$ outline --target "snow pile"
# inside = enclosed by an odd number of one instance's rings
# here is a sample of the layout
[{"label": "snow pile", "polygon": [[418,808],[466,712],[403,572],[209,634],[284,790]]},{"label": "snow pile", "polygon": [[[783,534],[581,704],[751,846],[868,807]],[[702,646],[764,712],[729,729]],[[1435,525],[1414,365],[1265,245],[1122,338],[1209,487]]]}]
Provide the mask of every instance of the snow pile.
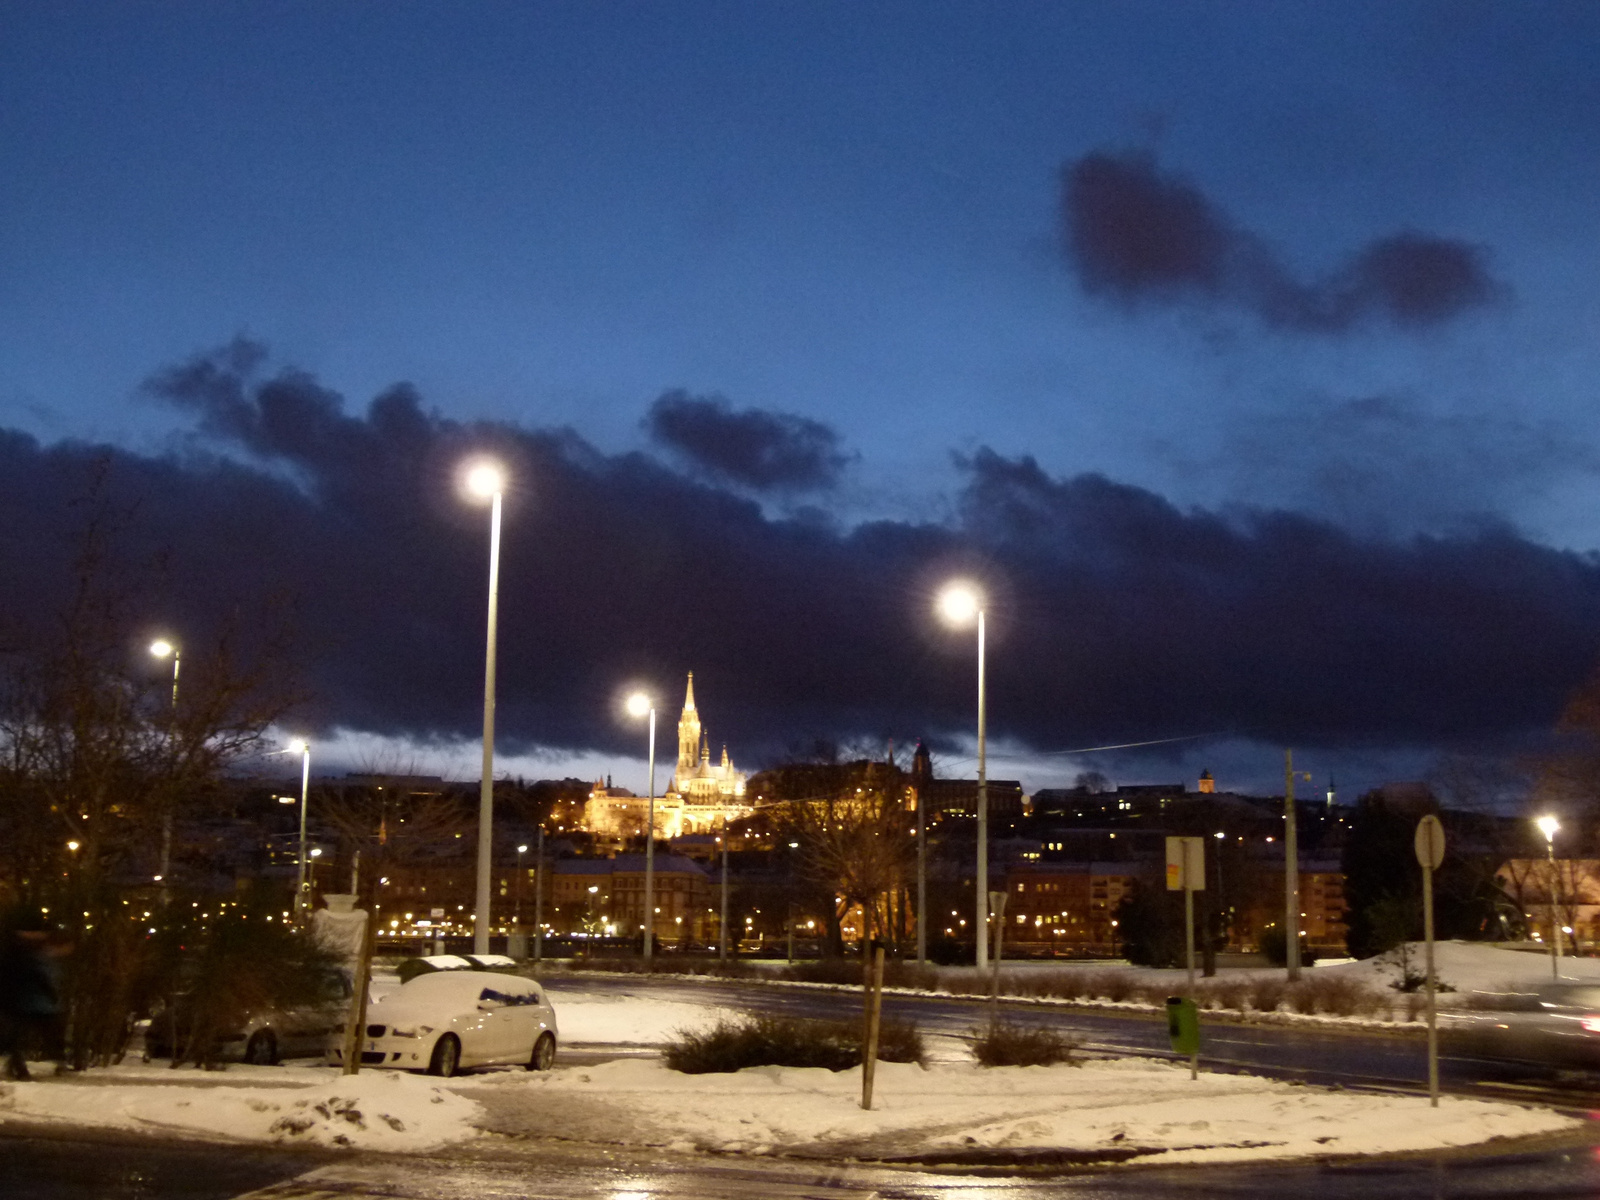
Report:
[{"label": "snow pile", "polygon": [[1425,1098],[1333,1091],[1239,1075],[1204,1074],[1191,1082],[1186,1068],[1142,1060],[1120,1060],[1079,1067],[985,1069],[970,1065],[879,1064],[874,1110],[860,1110],[860,1069],[835,1074],[821,1069],[753,1068],[733,1074],[687,1076],[669,1070],[658,1061],[632,1059],[540,1076],[504,1076],[481,1092],[489,1129],[606,1142],[759,1154],[792,1151],[873,1159],[1049,1151],[1166,1162],[1267,1160],[1331,1154],[1426,1150],[1572,1129],[1579,1123],[1548,1110],[1452,1098],[1432,1110]]},{"label": "snow pile", "polygon": [[547,981],[543,985],[554,1007],[563,1045],[611,1044],[616,1045],[660,1045],[671,1039],[678,1030],[703,1030],[723,1019],[737,1019],[743,1012],[718,1006],[661,999],[646,986],[624,990],[591,990],[578,981]]},{"label": "snow pile", "polygon": [[0,1116],[134,1130],[157,1131],[240,1140],[309,1144],[392,1151],[424,1151],[475,1136],[480,1113],[478,1104],[440,1085],[440,1081],[400,1073],[370,1071],[349,1078],[322,1071],[319,1082],[297,1086],[205,1085],[178,1083],[45,1080],[0,1085]]}]

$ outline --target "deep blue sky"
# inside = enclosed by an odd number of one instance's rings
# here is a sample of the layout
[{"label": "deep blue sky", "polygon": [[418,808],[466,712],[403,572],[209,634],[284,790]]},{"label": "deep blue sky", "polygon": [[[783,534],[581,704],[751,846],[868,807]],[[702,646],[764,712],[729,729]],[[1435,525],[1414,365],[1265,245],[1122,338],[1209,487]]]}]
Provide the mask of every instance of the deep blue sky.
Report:
[{"label": "deep blue sky", "polygon": [[[1590,552],[1600,492],[1600,240],[1600,9],[1592,4],[475,4],[5,4],[0,24],[0,426],[56,442],[109,442],[139,463],[188,463],[204,449],[261,465],[264,451],[140,386],[153,375],[243,335],[267,348],[271,373],[292,367],[344,397],[349,414],[402,380],[441,421],[570,429],[606,457],[645,449],[695,482],[756,500],[773,520],[808,506],[831,515],[840,537],[861,519],[946,528],[970,519],[974,456],[1031,457],[1050,481],[1094,473],[1212,515],[1274,509],[1324,519],[1371,548],[1504,526],[1532,545]],[[671,390],[787,416],[828,464],[808,485],[777,485],[729,466],[645,414]],[[1021,750],[1168,736],[1250,724],[1245,704],[1224,713],[1106,709],[1079,723],[1011,728]],[[1287,729],[1374,776],[1431,754],[1439,731],[1359,729],[1333,715]],[[1115,229],[1085,227],[1097,179],[1116,218],[1149,200],[1178,257],[1129,266]],[[863,716],[861,697],[817,695],[806,719],[848,733],[939,734],[951,715]],[[1465,274],[1455,291],[1391,271],[1394,241],[1436,249]],[[416,736],[430,717],[351,716],[355,694],[318,720]],[[1515,737],[1540,722],[1526,698],[1469,735]],[[608,753],[607,735],[570,726],[525,740]],[[777,713],[726,720],[752,744],[788,737]],[[1133,670],[1157,676],[1172,665],[1148,648],[1119,658],[1099,686]],[[688,639],[661,663],[664,677],[716,653]],[[1544,702],[1589,669],[1576,661],[1542,678]],[[1276,667],[1257,660],[1209,667],[1237,671],[1241,693]],[[1192,772],[1183,764],[1122,762],[1128,775]],[[470,712],[436,730],[445,739],[470,730]],[[1044,612],[1067,640],[1072,612]],[[1324,588],[1312,564],[1294,587]]]}]

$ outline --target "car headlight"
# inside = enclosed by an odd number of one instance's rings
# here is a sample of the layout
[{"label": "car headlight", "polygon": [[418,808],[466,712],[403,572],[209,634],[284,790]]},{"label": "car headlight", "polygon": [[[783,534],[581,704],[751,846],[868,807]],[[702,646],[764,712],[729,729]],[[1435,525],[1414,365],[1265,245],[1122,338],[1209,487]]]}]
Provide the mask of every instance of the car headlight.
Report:
[{"label": "car headlight", "polygon": [[402,1038],[416,1038],[432,1032],[432,1027],[421,1025],[407,1028],[392,1025],[390,1032],[392,1036]]}]

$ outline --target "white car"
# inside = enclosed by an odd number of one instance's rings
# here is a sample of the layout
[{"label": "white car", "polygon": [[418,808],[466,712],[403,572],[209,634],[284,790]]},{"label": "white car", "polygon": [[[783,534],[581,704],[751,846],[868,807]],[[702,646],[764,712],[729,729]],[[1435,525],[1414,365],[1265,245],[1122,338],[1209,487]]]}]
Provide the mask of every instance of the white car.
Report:
[{"label": "white car", "polygon": [[[530,1070],[549,1070],[554,1063],[558,1026],[552,1006],[539,983],[522,977],[483,971],[447,971],[419,975],[369,1006],[361,1059],[363,1065],[426,1071],[433,1075],[452,1076],[464,1068],[491,1065],[521,1065]],[[342,1049],[336,1043],[329,1048],[333,1062],[341,1061]]]}]

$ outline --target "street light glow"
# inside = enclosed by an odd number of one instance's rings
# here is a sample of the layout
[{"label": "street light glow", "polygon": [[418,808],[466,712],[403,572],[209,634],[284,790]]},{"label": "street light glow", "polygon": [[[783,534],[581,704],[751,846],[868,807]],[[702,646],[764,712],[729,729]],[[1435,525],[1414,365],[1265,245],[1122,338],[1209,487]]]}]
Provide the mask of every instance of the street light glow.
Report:
[{"label": "street light glow", "polygon": [[981,597],[975,586],[965,581],[957,581],[946,586],[939,596],[939,609],[946,620],[953,624],[964,624],[972,620],[981,609]]},{"label": "street light glow", "polygon": [[296,738],[290,741],[287,745],[287,753],[304,754],[308,747],[308,743],[303,739]]},{"label": "street light glow", "polygon": [[627,698],[626,707],[629,715],[638,718],[648,715],[652,706],[650,697],[643,692],[636,692]]},{"label": "street light glow", "polygon": [[501,468],[492,462],[483,461],[470,466],[467,470],[465,477],[466,488],[472,494],[483,499],[490,499],[503,490],[504,477]]},{"label": "street light glow", "polygon": [[1547,815],[1537,819],[1536,826],[1544,835],[1548,841],[1553,841],[1553,837],[1560,827],[1558,821],[1554,816]]},{"label": "street light glow", "polygon": [[175,651],[174,645],[166,639],[157,639],[150,644],[149,651],[154,657],[163,658],[171,656]]}]

